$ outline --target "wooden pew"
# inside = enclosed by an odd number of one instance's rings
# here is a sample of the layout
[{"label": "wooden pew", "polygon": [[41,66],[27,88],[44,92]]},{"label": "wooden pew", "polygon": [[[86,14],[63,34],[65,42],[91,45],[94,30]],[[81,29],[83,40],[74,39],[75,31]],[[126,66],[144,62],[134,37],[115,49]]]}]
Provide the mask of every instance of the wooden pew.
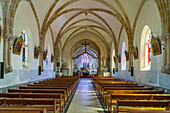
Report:
[{"label": "wooden pew", "polygon": [[155,100],[170,100],[170,94],[152,94],[152,99]]},{"label": "wooden pew", "polygon": [[138,109],[136,110],[140,109],[155,110],[169,110],[170,106],[170,103],[168,101],[162,100],[117,100],[117,102],[116,107],[113,107],[114,111],[114,113],[123,112],[127,112],[127,109]]},{"label": "wooden pew", "polygon": [[59,104],[60,110],[63,111],[64,105],[64,100],[62,98],[62,94],[58,93],[0,93],[0,97],[7,98],[51,98],[56,99],[56,103]]},{"label": "wooden pew", "polygon": [[62,89],[66,90],[68,100],[69,98],[72,93],[72,91],[69,91],[71,90],[67,87],[56,87],[44,86],[45,87],[37,86],[19,86],[19,89],[55,89],[53,90],[58,89]]},{"label": "wooden pew", "polygon": [[0,113],[46,113],[46,108],[0,108]]},{"label": "wooden pew", "polygon": [[58,113],[59,112],[59,108],[60,107],[56,106],[56,99],[31,99],[15,98],[6,98],[4,99],[3,100],[3,105],[1,106],[0,107],[5,108],[3,107],[7,108],[5,107],[12,108],[31,108],[29,109],[36,108],[46,108],[47,111],[54,111],[54,113]]},{"label": "wooden pew", "polygon": [[164,111],[160,110],[161,111],[154,110],[150,110],[141,109],[137,110],[127,110],[127,113],[170,113],[170,111],[166,111],[168,110]]},{"label": "wooden pew", "polygon": [[133,100],[131,99],[136,100],[149,100],[153,97],[152,96],[151,94],[112,94],[111,96],[110,94],[110,99],[108,100],[106,100],[106,105],[108,109],[109,112],[112,112],[112,106],[117,104],[117,100]]},{"label": "wooden pew", "polygon": [[104,98],[104,94],[105,95],[107,90],[153,90],[153,88],[145,87],[136,87],[130,86],[132,87],[106,87],[102,88],[101,94],[102,98]]},{"label": "wooden pew", "polygon": [[[104,102],[107,107],[108,105],[109,99],[111,99],[111,95],[122,94],[164,94],[164,90],[107,90],[105,95],[104,93]],[[109,109],[110,111],[110,108]]]},{"label": "wooden pew", "polygon": [[72,83],[66,84],[66,82],[62,82],[62,84],[60,80],[60,82],[51,83],[49,84],[39,83],[31,84],[27,84],[27,86],[32,86],[36,87],[34,86],[41,87],[68,87],[68,88],[71,92],[72,93],[73,93],[76,87],[79,82],[79,79],[74,80],[76,81],[72,81]]},{"label": "wooden pew", "polygon": [[110,94],[110,99],[108,99],[106,103],[108,103],[107,106],[108,104],[108,108],[110,112],[111,110],[112,105],[116,105],[116,103],[117,101],[115,100],[126,100],[124,99],[129,100],[152,100],[156,99],[163,100],[170,100],[170,94],[112,94],[111,96]]},{"label": "wooden pew", "polygon": [[103,85],[99,86],[99,92],[100,90],[99,94],[100,93],[105,89],[109,90],[107,89],[114,87],[139,87],[137,88],[142,87],[140,88],[146,87],[144,85],[130,84],[126,85],[128,84],[124,84],[118,85],[119,84],[115,85],[113,84],[111,85]]},{"label": "wooden pew", "polygon": [[8,89],[8,92],[11,93],[61,93],[63,98],[64,98],[64,105],[66,105],[67,99],[66,90],[62,89],[53,89],[55,90],[51,89]]}]

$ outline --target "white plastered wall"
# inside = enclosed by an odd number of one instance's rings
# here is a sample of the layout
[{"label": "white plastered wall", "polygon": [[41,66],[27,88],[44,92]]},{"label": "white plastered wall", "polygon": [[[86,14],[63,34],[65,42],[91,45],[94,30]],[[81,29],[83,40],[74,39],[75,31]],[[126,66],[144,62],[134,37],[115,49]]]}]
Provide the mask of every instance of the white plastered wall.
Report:
[{"label": "white plastered wall", "polygon": [[[9,73],[4,75],[4,79],[1,79],[0,82],[0,88],[6,87],[19,84],[25,83],[33,81],[40,80],[53,77],[53,74],[49,75],[49,70],[48,72],[44,71],[41,75],[38,75],[38,73],[39,59],[34,59],[34,47],[39,45],[39,36],[37,24],[32,10],[31,7],[27,1],[21,1],[16,12],[14,20],[14,35],[15,39],[19,37],[20,36],[22,31],[25,30],[27,34],[29,43],[28,46],[28,67],[26,67],[26,68],[22,66],[22,52],[21,55],[17,55],[12,53],[11,58],[12,62],[13,72]],[[52,67],[50,63],[48,64],[50,65],[49,68],[51,68]],[[52,71],[51,73],[53,73]]]},{"label": "white plastered wall", "polygon": [[[144,6],[139,17],[136,28],[134,39],[134,46],[138,48],[139,58],[138,60],[134,60],[133,64],[134,66],[134,76],[132,77],[130,72],[126,71],[124,74],[122,69],[121,71],[120,62],[119,65],[119,70],[117,74],[116,72],[116,77],[122,78],[126,80],[135,81],[142,84],[146,84],[156,86],[170,89],[170,84],[169,79],[170,81],[170,76],[166,74],[161,73],[162,64],[163,60],[163,54],[155,56],[152,55],[151,57],[152,61],[151,66],[151,70],[145,71],[141,71],[140,68],[140,58],[141,54],[143,54],[140,48],[141,40],[141,36],[143,29],[145,25],[148,25],[153,33],[154,36],[160,38],[161,34],[161,21],[159,12],[155,2],[153,1],[147,1]],[[126,38],[122,38],[123,34],[121,37],[121,42],[126,41],[124,39]],[[120,44],[119,46],[123,45],[120,42]],[[119,53],[121,49],[119,47]],[[128,48],[127,42],[126,45]]]},{"label": "white plastered wall", "polygon": [[54,63],[52,62],[51,61],[51,55],[54,55],[53,49],[53,45],[52,36],[50,32],[50,30],[48,30],[45,37],[45,43],[44,50],[45,52],[47,48],[48,50],[48,60],[47,58],[48,62],[48,67],[46,67],[46,61],[43,61],[43,67],[46,72],[47,72],[48,76],[53,76],[54,75],[53,70]]}]

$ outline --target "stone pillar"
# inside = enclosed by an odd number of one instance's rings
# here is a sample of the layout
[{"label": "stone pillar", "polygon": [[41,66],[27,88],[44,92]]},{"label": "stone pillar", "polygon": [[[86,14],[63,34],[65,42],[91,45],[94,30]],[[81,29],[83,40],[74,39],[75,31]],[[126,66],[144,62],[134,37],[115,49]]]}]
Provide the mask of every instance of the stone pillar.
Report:
[{"label": "stone pillar", "polygon": [[8,62],[8,38],[6,37],[4,37],[4,59],[5,69],[5,73],[8,73],[8,67],[9,69]]},{"label": "stone pillar", "polygon": [[165,36],[161,36],[163,37],[161,38],[163,42],[163,62],[162,71],[161,69],[162,73],[166,73],[166,66],[167,56],[166,58],[167,54],[167,46],[166,48],[167,44],[166,37]]},{"label": "stone pillar", "polygon": [[110,52],[109,52],[107,60],[107,67],[109,72],[111,72],[110,66],[111,64],[110,60],[111,62],[110,57]]},{"label": "stone pillar", "polygon": [[99,64],[98,71],[98,75],[101,75],[101,55],[99,54],[98,60]]},{"label": "stone pillar", "polygon": [[166,70],[167,74],[170,74],[170,34],[167,34],[166,37],[167,42],[166,40],[167,43],[167,59]]},{"label": "stone pillar", "polygon": [[71,61],[70,64],[71,62],[70,69],[70,76],[74,76],[73,73],[73,60],[71,56],[70,61]]},{"label": "stone pillar", "polygon": [[43,64],[43,58],[44,48],[44,44],[41,36],[40,39],[39,43],[40,47],[40,55],[39,62],[39,66],[41,66],[41,71],[44,71]]},{"label": "stone pillar", "polygon": [[8,71],[11,72],[13,71],[11,63],[11,59],[12,51],[12,42],[14,38],[14,36],[12,35],[8,35],[8,64],[9,66]]},{"label": "stone pillar", "polygon": [[116,62],[115,71],[116,72],[118,72],[118,63],[119,63],[118,59],[118,55],[115,55]]},{"label": "stone pillar", "polygon": [[130,40],[128,54],[129,52],[129,67],[128,71],[130,72],[131,71],[131,67],[133,67],[133,40],[131,38]]},{"label": "stone pillar", "polygon": [[61,73],[61,77],[64,73],[63,72],[63,52],[61,48],[60,49],[60,68],[62,69],[60,73]]}]

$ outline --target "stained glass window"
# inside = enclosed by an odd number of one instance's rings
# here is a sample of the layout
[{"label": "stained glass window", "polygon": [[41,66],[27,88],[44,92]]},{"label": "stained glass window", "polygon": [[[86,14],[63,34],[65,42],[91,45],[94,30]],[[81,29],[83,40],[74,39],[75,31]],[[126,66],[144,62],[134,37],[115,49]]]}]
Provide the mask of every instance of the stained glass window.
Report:
[{"label": "stained glass window", "polygon": [[89,67],[89,56],[86,54],[84,54],[83,57],[82,61],[83,59],[83,67],[86,68],[84,67]]},{"label": "stained glass window", "polygon": [[151,53],[152,55],[151,48],[151,31],[149,28],[146,34],[145,43],[145,67],[146,67],[150,68],[151,66]]},{"label": "stained glass window", "polygon": [[46,68],[48,68],[48,54],[47,52],[46,63]]},{"label": "stained glass window", "polygon": [[23,53],[22,62],[23,66],[28,66],[28,40],[27,35],[24,29],[22,34],[24,42],[23,45]]},{"label": "stained glass window", "polygon": [[126,70],[126,58],[125,53],[126,47],[125,42],[123,42],[122,47],[122,53],[121,57],[122,55],[121,60],[121,68],[122,70]]}]

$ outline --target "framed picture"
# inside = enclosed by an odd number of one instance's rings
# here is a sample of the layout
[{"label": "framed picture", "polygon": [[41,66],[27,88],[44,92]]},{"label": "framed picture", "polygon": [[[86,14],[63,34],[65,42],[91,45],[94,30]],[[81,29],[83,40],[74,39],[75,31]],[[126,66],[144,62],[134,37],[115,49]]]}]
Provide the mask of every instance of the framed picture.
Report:
[{"label": "framed picture", "polygon": [[161,54],[161,49],[159,44],[158,39],[157,39],[152,35],[151,41],[151,45],[152,51],[153,56]]},{"label": "framed picture", "polygon": [[43,54],[43,60],[45,61],[47,57],[48,51],[47,49]]},{"label": "framed picture", "polygon": [[121,55],[118,55],[118,62],[121,63]]},{"label": "framed picture", "polygon": [[134,56],[134,60],[137,60],[138,58],[138,51],[137,47],[135,47],[137,48],[133,47]]},{"label": "framed picture", "polygon": [[51,55],[51,62],[54,62],[54,55]]},{"label": "framed picture", "polygon": [[1,25],[0,26],[0,44],[2,39],[3,33],[3,31]]},{"label": "framed picture", "polygon": [[129,61],[129,54],[125,49],[125,52],[126,60]]},{"label": "framed picture", "polygon": [[37,47],[39,48],[35,47],[34,54],[34,59],[38,59],[40,52],[40,46]]},{"label": "framed picture", "polygon": [[17,39],[16,40],[14,44],[13,53],[14,54],[20,55],[23,47],[23,42],[24,44],[22,33],[21,36]]}]

